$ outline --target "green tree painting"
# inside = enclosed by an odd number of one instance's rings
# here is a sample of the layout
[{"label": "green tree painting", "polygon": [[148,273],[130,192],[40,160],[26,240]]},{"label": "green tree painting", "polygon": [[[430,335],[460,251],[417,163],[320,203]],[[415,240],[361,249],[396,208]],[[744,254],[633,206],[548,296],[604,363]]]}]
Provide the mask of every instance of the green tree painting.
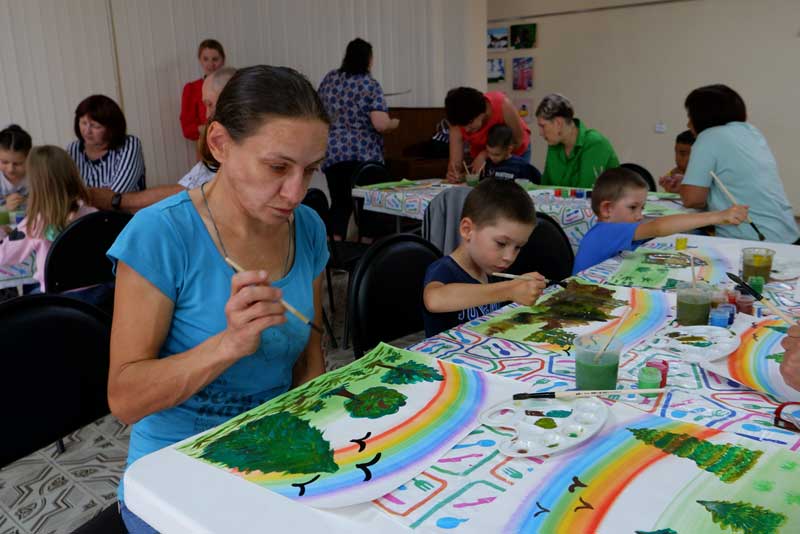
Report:
[{"label": "green tree painting", "polygon": [[283,412],[265,416],[246,424],[206,445],[199,457],[205,460],[244,472],[260,471],[264,473],[279,472],[294,474],[307,474],[323,472],[332,473],[339,469],[333,458],[334,452],[329,442],[325,440],[321,432],[306,421],[290,413]]},{"label": "green tree painting", "polygon": [[742,502],[714,501],[697,501],[711,513],[712,521],[724,529],[730,528],[734,532],[740,532],[744,534],[776,534],[780,526],[786,522],[786,516],[780,513],[769,510],[760,506]]},{"label": "green tree painting", "polygon": [[401,407],[405,405],[407,397],[396,390],[380,386],[373,387],[357,394],[348,391],[347,385],[343,385],[325,394],[326,397],[335,396],[341,396],[347,399],[344,403],[345,410],[354,418],[367,418],[374,419],[397,413]]},{"label": "green tree painting", "polygon": [[756,462],[763,452],[729,444],[715,444],[706,440],[699,439],[687,434],[679,434],[644,428],[627,428],[636,438],[643,442],[656,447],[672,455],[693,460],[697,466],[706,471],[715,475],[724,482],[731,483],[737,480],[754,466]]},{"label": "green tree painting", "polygon": [[375,363],[376,367],[388,369],[390,370],[381,376],[381,381],[388,384],[398,385],[407,384],[412,384],[420,382],[431,382],[444,380],[444,377],[434,368],[418,362],[411,361],[407,361],[394,366],[381,363]]}]

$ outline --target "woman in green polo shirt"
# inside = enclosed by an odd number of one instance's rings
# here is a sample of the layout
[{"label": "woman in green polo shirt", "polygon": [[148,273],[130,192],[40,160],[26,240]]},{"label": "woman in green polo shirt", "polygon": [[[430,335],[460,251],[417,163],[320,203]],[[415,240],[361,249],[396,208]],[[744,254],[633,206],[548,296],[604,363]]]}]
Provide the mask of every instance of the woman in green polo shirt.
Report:
[{"label": "woman in green polo shirt", "polygon": [[575,118],[573,106],[567,98],[554,92],[544,97],[537,108],[536,113],[540,136],[549,144],[548,148],[544,172],[542,176],[542,185],[553,185],[558,186],[592,188],[597,177],[605,170],[619,166],[618,158],[610,142],[597,130],[587,128],[579,119]]}]

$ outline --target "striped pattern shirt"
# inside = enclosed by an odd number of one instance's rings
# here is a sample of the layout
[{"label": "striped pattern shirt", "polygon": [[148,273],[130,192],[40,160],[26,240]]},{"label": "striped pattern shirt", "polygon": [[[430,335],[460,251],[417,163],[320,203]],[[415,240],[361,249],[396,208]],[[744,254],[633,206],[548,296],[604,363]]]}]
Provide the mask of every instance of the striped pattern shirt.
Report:
[{"label": "striped pattern shirt", "polygon": [[138,191],[145,188],[145,166],[140,139],[128,134],[123,145],[117,149],[109,150],[102,158],[95,160],[90,160],[82,149],[80,141],[74,141],[66,148],[75,163],[88,188],[101,188],[110,189],[118,193]]}]

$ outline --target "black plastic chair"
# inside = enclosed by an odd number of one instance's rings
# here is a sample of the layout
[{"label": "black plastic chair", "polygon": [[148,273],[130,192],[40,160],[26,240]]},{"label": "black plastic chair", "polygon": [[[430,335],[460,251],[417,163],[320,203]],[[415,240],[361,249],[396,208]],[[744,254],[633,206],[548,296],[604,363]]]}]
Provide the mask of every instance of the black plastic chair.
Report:
[{"label": "black plastic chair", "polygon": [[537,212],[537,225],[527,243],[521,250],[517,258],[507,272],[519,275],[530,272],[538,272],[550,280],[559,281],[571,276],[574,262],[574,252],[567,236],[562,228],[553,218],[546,214]]},{"label": "black plastic chair", "polygon": [[633,163],[625,163],[620,165],[620,167],[630,170],[636,173],[640,176],[647,182],[649,190],[653,192],[657,191],[656,184],[654,179],[651,173],[645,168],[637,164]]},{"label": "black plastic chair", "polygon": [[[44,278],[47,293],[59,294],[70,290],[103,284],[111,285],[115,279],[110,261],[105,254],[132,216],[124,212],[100,211],[83,216],[70,224],[53,242],[46,258]],[[110,313],[113,311],[113,291],[110,287],[102,297],[97,297],[96,304]]]},{"label": "black plastic chair", "polygon": [[5,384],[0,390],[1,421],[14,435],[0,441],[0,467],[56,441],[63,452],[63,437],[108,413],[107,390],[111,317],[95,306],[65,296],[40,294],[21,297],[0,303],[0,323],[3,328],[2,344],[4,356],[2,367]]},{"label": "black plastic chair", "polygon": [[352,326],[353,349],[355,358],[360,358],[367,351],[382,341],[390,341],[423,329],[422,309],[423,303],[422,299],[424,276],[429,265],[441,257],[441,252],[429,242],[413,234],[395,234],[375,242],[360,260],[351,277],[348,289],[348,316]]}]

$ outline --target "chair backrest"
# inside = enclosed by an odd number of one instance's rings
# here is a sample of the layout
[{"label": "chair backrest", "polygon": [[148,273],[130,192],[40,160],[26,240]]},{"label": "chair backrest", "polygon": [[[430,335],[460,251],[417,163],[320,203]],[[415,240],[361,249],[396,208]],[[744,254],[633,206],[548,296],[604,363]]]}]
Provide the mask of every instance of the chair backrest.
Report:
[{"label": "chair backrest", "polygon": [[45,264],[45,285],[48,293],[60,293],[68,290],[85,287],[114,280],[111,261],[107,258],[106,253],[122,230],[132,217],[129,213],[102,211],[86,215],[72,222],[52,243]]},{"label": "chair backrest", "polygon": [[464,203],[472,188],[464,187],[451,187],[446,189],[433,198],[427,207],[423,219],[422,236],[445,254],[449,254],[458,246],[460,239],[459,224]]},{"label": "chair backrest", "polygon": [[381,163],[377,162],[368,161],[361,164],[352,175],[350,183],[354,186],[362,186],[382,183],[390,181],[390,175],[387,167]]},{"label": "chair backrest", "polygon": [[3,328],[2,344],[3,350],[2,369],[5,382],[0,391],[0,407],[6,438],[0,441],[0,467],[57,440],[108,413],[107,388],[111,318],[93,305],[64,296],[41,294],[21,297],[0,303],[0,322]]},{"label": "chair backrest", "polygon": [[523,274],[529,272],[537,272],[551,280],[557,281],[571,276],[574,262],[574,252],[567,236],[559,224],[551,216],[537,211],[537,225],[527,243],[521,250],[517,258],[507,272],[511,274]]},{"label": "chair backrest", "polygon": [[653,192],[657,191],[656,184],[654,179],[651,173],[645,168],[640,165],[633,163],[624,163],[620,165],[621,168],[625,168],[634,172],[641,176],[647,183],[649,190]]},{"label": "chair backrest", "polygon": [[317,188],[309,188],[301,204],[308,206],[315,211],[326,225],[326,230],[328,229],[329,215],[330,209],[328,199],[324,192]]},{"label": "chair backrest", "polygon": [[348,291],[348,312],[351,318],[354,355],[358,358],[381,341],[390,341],[423,329],[422,308],[422,298],[424,275],[429,265],[441,257],[441,252],[429,242],[414,234],[395,234],[375,242],[360,259],[351,276]]}]

